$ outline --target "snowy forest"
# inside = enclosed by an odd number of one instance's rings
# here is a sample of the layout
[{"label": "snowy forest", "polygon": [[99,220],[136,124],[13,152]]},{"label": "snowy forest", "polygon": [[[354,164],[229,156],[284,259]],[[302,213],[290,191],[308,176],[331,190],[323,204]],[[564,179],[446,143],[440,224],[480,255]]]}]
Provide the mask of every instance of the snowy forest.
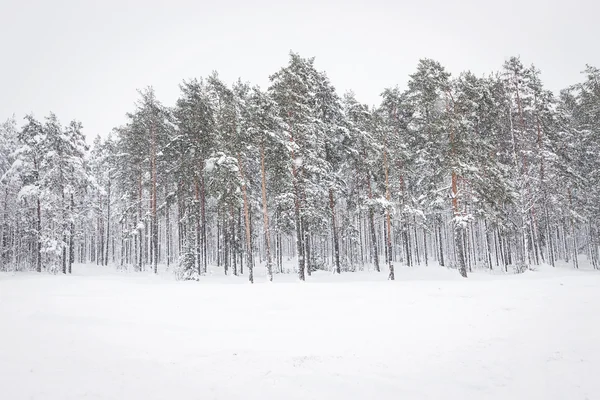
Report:
[{"label": "snowy forest", "polygon": [[0,270],[71,273],[76,263],[94,263],[126,270],[176,273],[177,279],[202,280],[210,265],[223,274],[244,275],[251,283],[258,268],[271,281],[282,273],[294,273],[303,281],[319,269],[343,274],[363,270],[377,271],[394,280],[394,268],[439,265],[454,269],[464,277],[477,268],[518,273],[541,264],[570,263],[575,269],[583,258],[598,270],[600,263],[600,68],[585,66],[581,81],[555,94],[544,88],[539,69],[510,57],[498,71],[480,77],[468,71],[452,77],[438,61],[422,59],[404,85],[382,89],[379,106],[363,105],[352,92],[339,94],[325,72],[319,71],[314,60],[291,52],[288,64],[272,74],[266,90],[240,80],[230,84],[222,81],[216,72],[207,77],[182,81],[176,105],[163,105],[151,87],[140,90],[138,100],[127,114],[127,122],[86,142],[83,126],[79,121],[61,122],[52,112],[42,120],[30,115],[19,121],[12,117],[0,126]]}]

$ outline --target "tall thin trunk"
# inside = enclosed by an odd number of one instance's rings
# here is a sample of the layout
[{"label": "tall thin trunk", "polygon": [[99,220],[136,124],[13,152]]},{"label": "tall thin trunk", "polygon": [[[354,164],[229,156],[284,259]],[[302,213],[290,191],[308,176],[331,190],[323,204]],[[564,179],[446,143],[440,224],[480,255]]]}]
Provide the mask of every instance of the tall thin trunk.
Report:
[{"label": "tall thin trunk", "polygon": [[238,238],[236,235],[236,231],[235,227],[236,225],[234,209],[233,205],[230,205],[230,214],[231,234],[231,238],[232,244],[231,249],[232,257],[232,265],[233,275],[238,276],[237,259],[237,255],[239,251],[238,244]]},{"label": "tall thin trunk", "polygon": [[386,266],[389,262],[389,258],[387,242],[387,229],[386,224],[387,226],[387,221],[385,218],[385,212],[384,215],[384,219],[382,223],[383,235],[383,241],[384,255],[384,259]]},{"label": "tall thin trunk", "polygon": [[439,258],[439,262],[441,266],[445,266],[444,255],[443,247],[442,228],[442,221],[440,216],[440,222],[437,227],[438,235],[439,239],[438,244],[439,242],[439,253],[440,257]]},{"label": "tall thin trunk", "polygon": [[157,274],[158,254],[158,229],[157,206],[157,156],[156,129],[153,123],[151,129],[152,146],[151,151],[151,164],[152,184],[151,205],[152,219],[151,224],[152,256],[153,270],[155,274]]},{"label": "tall thin trunk", "polygon": [[283,273],[283,247],[281,234],[279,222],[279,217],[280,211],[281,210],[277,209],[276,214],[276,224],[277,228],[276,237],[277,261],[277,265],[279,273]]},{"label": "tall thin trunk", "polygon": [[[459,220],[460,216],[460,211],[458,203],[458,177],[453,165],[452,167],[451,176],[452,204],[454,219],[454,230],[455,248],[460,275],[466,278],[467,276],[467,271],[465,261],[463,243],[463,236],[464,230],[462,221]],[[452,160],[454,165],[456,162],[456,152],[454,127],[451,124],[450,129],[450,141]],[[447,92],[453,103],[453,115],[456,116],[454,100],[450,92]],[[450,112],[450,107],[447,102],[446,107],[448,112]]]},{"label": "tall thin trunk", "polygon": [[417,265],[420,265],[420,255],[419,246],[418,235],[416,225],[416,218],[413,218],[413,223],[414,223],[413,227],[414,237],[415,251],[417,263]]},{"label": "tall thin trunk", "polygon": [[63,233],[62,238],[62,257],[61,255],[62,272],[63,274],[67,274],[67,235]]},{"label": "tall thin trunk", "polygon": [[208,251],[207,238],[207,234],[206,207],[206,192],[204,176],[204,163],[203,160],[201,164],[200,175],[200,204],[201,208],[202,230],[202,271],[205,275],[207,272],[207,262],[208,264],[207,255]]},{"label": "tall thin trunk", "polygon": [[110,176],[107,183],[107,213],[106,236],[106,248],[104,261],[104,265],[108,265],[109,254],[110,232],[111,207],[111,183]]},{"label": "tall thin trunk", "polygon": [[412,250],[410,245],[409,234],[409,228],[407,223],[404,223],[402,227],[401,228],[401,234],[403,238],[406,263],[407,266],[412,267],[413,265]]},{"label": "tall thin trunk", "polygon": [[196,224],[195,231],[195,252],[196,268],[200,276],[203,272],[202,262],[201,245],[202,247],[201,238],[202,237],[201,230],[201,212],[199,212],[198,208],[200,205],[200,198],[198,178],[196,176],[194,179],[194,193],[195,197],[194,218]]},{"label": "tall thin trunk", "polygon": [[359,237],[360,259],[360,267],[359,267],[361,271],[364,270],[365,258],[364,249],[365,251],[365,239],[363,239],[365,235],[364,232],[364,219],[362,215],[362,212],[359,211],[357,218],[358,225],[359,231]]},{"label": "tall thin trunk", "polygon": [[70,201],[70,210],[72,215],[69,230],[69,246],[68,269],[68,273],[71,274],[72,272],[72,266],[74,262],[75,253],[74,250],[74,222],[73,218],[74,208],[74,196],[71,192]]},{"label": "tall thin trunk", "polygon": [[485,239],[486,255],[486,259],[490,269],[493,269],[493,265],[491,253],[491,249],[490,236],[489,234],[487,220],[484,220],[484,231]]},{"label": "tall thin trunk", "polygon": [[[242,232],[242,222],[241,214],[242,214],[241,210],[238,210],[238,220],[237,224],[238,228],[238,232]],[[243,258],[243,253],[244,252],[240,251],[240,260],[239,258],[240,274],[244,275],[243,274],[244,272],[243,265],[244,267]]]},{"label": "tall thin trunk", "polygon": [[137,224],[136,228],[138,232],[138,249],[136,249],[136,252],[139,251],[139,257],[137,257],[138,269],[141,272],[143,268],[143,238],[142,207],[142,198],[143,194],[142,181],[142,175],[140,170],[139,178],[138,199],[138,217]]},{"label": "tall thin trunk", "polygon": [[[463,225],[462,221],[456,220],[454,222],[455,236],[455,248],[457,252],[457,259],[459,271],[462,277],[467,277],[467,272],[464,255],[463,243]],[[455,219],[460,217],[460,212],[458,204],[457,176],[453,169],[452,174],[452,202],[454,214]]]},{"label": "tall thin trunk", "polygon": [[496,230],[494,230],[494,238],[493,236],[494,242],[494,249],[496,262],[496,266],[499,267],[500,265],[500,260],[503,259],[503,255],[499,249],[499,240],[498,234]]},{"label": "tall thin trunk", "polygon": [[388,166],[387,151],[384,145],[383,154],[385,175],[386,197],[388,204],[386,208],[386,225],[387,237],[386,243],[388,258],[389,271],[388,280],[395,280],[394,268],[391,255],[392,246],[391,237],[391,225],[390,204],[389,175]]},{"label": "tall thin trunk", "polygon": [[261,145],[261,186],[262,192],[263,214],[263,227],[265,244],[267,276],[269,281],[273,280],[272,262],[270,241],[269,222],[267,203],[266,181],[265,160],[265,154],[264,141]]},{"label": "tall thin trunk", "polygon": [[183,207],[182,192],[182,186],[181,181],[178,181],[177,186],[177,192],[176,196],[177,198],[177,221],[176,225],[177,229],[177,247],[178,253],[181,253],[183,240],[183,234],[182,211]]},{"label": "tall thin trunk", "polygon": [[220,222],[220,216],[218,210],[217,212],[217,216],[216,220],[217,226],[217,235],[216,239],[217,241],[216,252],[216,256],[217,266],[221,266],[222,262],[222,255],[221,257],[223,244],[222,243],[223,232],[223,228]]},{"label": "tall thin trunk", "polygon": [[[39,194],[36,197],[36,217],[37,215],[36,224],[36,244],[35,248],[36,256],[36,271],[41,272],[42,268],[42,264],[41,249],[42,245],[41,228],[41,206]],[[36,158],[34,156],[34,166],[36,181],[39,180],[39,168],[38,163]]]},{"label": "tall thin trunk", "polygon": [[[298,276],[301,281],[305,281],[305,274],[304,270],[305,266],[304,251],[304,241],[301,223],[300,185],[298,173],[296,165],[295,152],[292,145],[291,153],[292,171],[292,176],[294,192],[294,208],[295,218],[296,240],[298,263]],[[294,142],[293,134],[291,134],[290,139],[293,146]]]},{"label": "tall thin trunk", "polygon": [[334,252],[335,272],[340,275],[341,272],[340,266],[339,247],[339,241],[337,231],[335,213],[335,206],[334,199],[333,190],[331,187],[329,190],[329,204],[331,213],[332,223],[332,231],[334,247]]},{"label": "tall thin trunk", "polygon": [[6,189],[3,204],[4,202],[4,211],[2,214],[2,223],[0,226],[0,271],[4,271],[5,267],[5,257],[8,252],[7,240],[6,237],[8,236],[10,229],[8,221],[8,189]]},{"label": "tall thin trunk", "polygon": [[[376,272],[380,272],[379,257],[376,231],[374,221],[374,212],[373,207],[370,203],[368,212],[369,226],[371,238],[371,246],[374,264]],[[369,199],[372,200],[373,196],[371,186],[371,179],[369,174],[367,177],[368,191]]]},{"label": "tall thin trunk", "polygon": [[428,258],[427,239],[427,231],[425,227],[423,229],[423,242],[424,254],[425,266],[428,266]]},{"label": "tall thin trunk", "polygon": [[224,266],[224,272],[226,276],[228,273],[230,262],[229,248],[230,248],[230,228],[227,223],[226,211],[223,214],[222,229],[224,233],[223,244],[223,254],[222,258]]},{"label": "tall thin trunk", "polygon": [[[580,268],[579,267],[578,260],[578,247],[576,234],[574,220],[573,216],[571,214],[570,221],[570,228],[572,237],[573,257],[573,264],[576,269]],[[569,187],[568,192],[569,202],[571,210],[572,210],[572,199],[571,190]]]},{"label": "tall thin trunk", "polygon": [[252,283],[254,282],[253,269],[253,254],[251,234],[250,218],[249,211],[249,207],[247,195],[247,191],[245,179],[244,172],[241,160],[241,156],[238,152],[238,167],[242,183],[242,190],[244,213],[245,221],[246,243],[247,265],[249,278],[249,282]]},{"label": "tall thin trunk", "polygon": [[304,249],[304,253],[306,257],[305,264],[307,276],[311,276],[312,271],[311,270],[312,263],[311,252],[311,246],[309,234],[308,224],[305,217],[303,215],[301,218],[301,224],[303,236]]},{"label": "tall thin trunk", "polygon": [[545,209],[546,229],[547,239],[549,251],[549,256],[551,265],[554,267],[555,265],[554,243],[552,232],[551,229],[547,205],[547,203],[544,208]]},{"label": "tall thin trunk", "polygon": [[98,226],[97,239],[98,246],[96,250],[96,264],[104,265],[104,249],[105,245],[104,238],[105,240],[104,223],[104,218],[101,198],[99,194],[100,204],[100,212],[97,219]]},{"label": "tall thin trunk", "polygon": [[126,241],[124,231],[124,224],[123,222],[119,225],[121,225],[121,245],[120,260],[120,264],[119,262],[120,267],[123,267],[124,263],[129,261],[126,261],[126,257],[128,256],[128,251],[127,246],[129,242],[129,240]]},{"label": "tall thin trunk", "polygon": [[36,200],[36,209],[37,213],[36,228],[36,267],[36,272],[41,272],[42,267],[41,248],[42,245],[41,240],[41,207],[39,195]]},{"label": "tall thin trunk", "polygon": [[170,200],[168,189],[170,188],[167,186],[165,186],[165,198],[166,202],[165,207],[165,237],[166,265],[167,271],[170,267],[171,255],[171,235],[170,212]]},{"label": "tall thin trunk", "polygon": [[61,168],[59,168],[59,178],[58,182],[61,195],[61,201],[60,205],[61,213],[61,220],[59,226],[61,230],[62,234],[62,256],[61,260],[62,264],[62,270],[63,274],[67,274],[67,254],[68,250],[67,245],[67,205],[65,201],[65,197],[64,180],[63,172]]}]

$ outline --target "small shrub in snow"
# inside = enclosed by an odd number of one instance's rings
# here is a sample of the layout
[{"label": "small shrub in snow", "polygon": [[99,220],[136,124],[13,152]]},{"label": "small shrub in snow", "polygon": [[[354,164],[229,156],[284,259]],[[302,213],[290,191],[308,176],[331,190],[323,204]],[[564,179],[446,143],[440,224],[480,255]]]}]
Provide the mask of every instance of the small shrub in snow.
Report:
[{"label": "small shrub in snow", "polygon": [[194,252],[188,251],[182,254],[179,258],[178,263],[174,270],[175,276],[177,280],[199,280],[199,275],[195,265],[195,257]]},{"label": "small shrub in snow", "polygon": [[521,274],[525,272],[530,269],[528,264],[517,264],[512,266],[513,272],[515,274]]}]

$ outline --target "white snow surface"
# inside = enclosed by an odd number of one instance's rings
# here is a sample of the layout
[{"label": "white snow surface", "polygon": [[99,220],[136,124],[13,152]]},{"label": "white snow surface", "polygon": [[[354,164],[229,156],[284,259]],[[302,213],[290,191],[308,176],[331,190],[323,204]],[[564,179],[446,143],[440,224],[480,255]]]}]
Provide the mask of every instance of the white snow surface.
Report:
[{"label": "white snow surface", "polygon": [[200,282],[177,282],[168,271],[154,277],[148,273],[118,272],[113,268],[75,265],[73,276],[26,273],[0,273],[0,400],[33,399],[56,400],[75,399],[429,399],[600,399],[600,272],[547,267],[516,276],[478,272],[463,280],[455,271],[439,267],[397,268],[395,282],[387,281],[385,272],[343,273],[340,277],[319,271],[302,284],[292,275],[275,275],[275,281],[269,285],[259,269],[256,285],[247,284],[246,277],[207,276]]}]

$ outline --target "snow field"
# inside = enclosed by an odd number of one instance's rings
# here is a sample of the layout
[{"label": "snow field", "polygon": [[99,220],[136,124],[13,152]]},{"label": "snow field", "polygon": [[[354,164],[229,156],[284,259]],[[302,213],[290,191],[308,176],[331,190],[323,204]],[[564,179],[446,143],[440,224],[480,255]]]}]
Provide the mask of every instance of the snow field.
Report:
[{"label": "snow field", "polygon": [[600,395],[600,273],[547,268],[521,275],[492,275],[478,272],[463,280],[453,271],[437,267],[397,268],[397,282],[385,281],[386,273],[346,273],[336,277],[321,271],[302,284],[291,275],[277,275],[272,285],[259,276],[255,285],[246,284],[245,277],[207,277],[201,282],[177,282],[165,274],[156,277],[145,274],[106,272],[106,268],[76,266],[74,277],[27,274],[0,274],[0,399],[251,399],[593,399]]}]

